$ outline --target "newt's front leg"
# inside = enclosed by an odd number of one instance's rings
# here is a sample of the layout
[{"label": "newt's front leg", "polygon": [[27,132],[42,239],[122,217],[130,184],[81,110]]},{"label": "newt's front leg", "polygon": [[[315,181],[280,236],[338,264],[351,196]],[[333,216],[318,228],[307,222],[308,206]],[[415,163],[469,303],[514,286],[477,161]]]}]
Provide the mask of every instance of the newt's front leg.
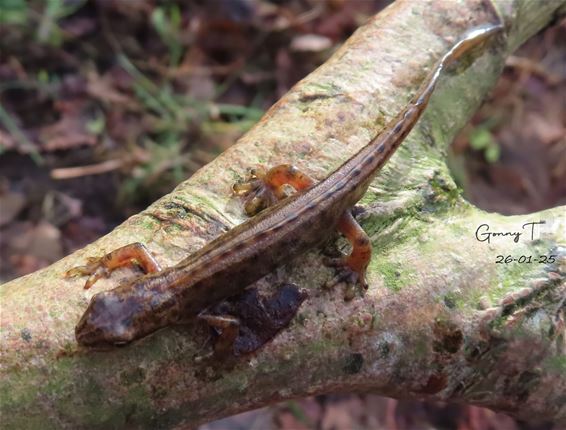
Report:
[{"label": "newt's front leg", "polygon": [[256,169],[252,170],[248,178],[243,182],[234,184],[232,188],[235,195],[244,197],[245,206],[244,207],[245,211],[248,216],[253,216],[270,206],[290,195],[288,188],[289,185],[296,191],[303,191],[315,184],[314,180],[307,175],[301,172],[294,166],[287,164],[283,164],[274,167],[266,172],[262,169]]},{"label": "newt's front leg", "polygon": [[130,266],[134,265],[139,267],[147,274],[162,271],[161,267],[147,248],[142,243],[132,243],[119,248],[101,257],[89,257],[87,265],[74,267],[65,273],[65,277],[85,276],[89,276],[83,288],[88,289],[100,278],[107,278],[116,269],[125,266]]},{"label": "newt's front leg", "polygon": [[[314,185],[314,180],[291,165],[285,164],[273,167],[266,172],[262,170],[254,170],[245,182],[233,185],[234,194],[244,197],[246,213],[251,217],[280,200],[289,196],[285,186],[292,186],[296,192],[304,191]],[[345,298],[351,300],[354,291],[352,287],[359,284],[366,290],[367,286],[365,275],[371,256],[371,246],[370,239],[348,210],[340,218],[337,228],[340,233],[345,236],[352,246],[352,251],[350,255],[335,259],[326,259],[325,262],[329,265],[339,268],[339,274],[327,285],[331,286],[344,281],[348,286]]]}]

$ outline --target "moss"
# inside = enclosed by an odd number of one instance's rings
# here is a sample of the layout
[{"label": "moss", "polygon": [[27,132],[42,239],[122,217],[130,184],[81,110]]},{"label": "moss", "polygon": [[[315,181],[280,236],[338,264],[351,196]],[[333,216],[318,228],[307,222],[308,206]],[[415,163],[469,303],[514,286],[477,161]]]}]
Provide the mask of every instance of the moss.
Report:
[{"label": "moss", "polygon": [[442,298],[444,304],[447,308],[452,309],[458,309],[462,307],[464,303],[463,295],[462,295],[461,291],[449,291],[449,292],[445,294]]},{"label": "moss", "polygon": [[555,373],[563,377],[566,373],[566,356],[550,356],[542,363],[542,367],[546,370],[550,372]]},{"label": "moss", "polygon": [[120,373],[119,377],[122,384],[128,386],[141,383],[145,378],[145,371],[141,367],[137,367],[132,369],[127,369]]},{"label": "moss", "polygon": [[[387,193],[377,199],[375,194],[367,196],[361,201],[367,205],[376,205],[375,200],[391,203],[394,209],[386,213],[372,214],[362,222],[363,229],[372,237],[379,237],[374,242],[374,254],[382,254],[393,248],[398,249],[404,243],[413,243],[421,237],[423,232],[430,230],[431,213],[436,221],[444,215],[452,217],[457,213],[470,211],[468,205],[462,204],[459,192],[444,170],[440,169],[434,169],[432,177],[424,187],[417,186],[415,190],[396,195]],[[419,243],[419,247],[429,245],[429,251],[438,251],[437,246],[433,241]],[[461,226],[456,227],[461,231],[465,228]]]},{"label": "moss", "polygon": [[182,204],[172,201],[165,203],[162,207],[167,210],[170,216],[181,219],[187,219],[190,215],[190,211],[188,207]]},{"label": "moss", "polygon": [[[155,362],[170,359],[177,359],[180,357],[171,356],[173,351],[174,352],[181,350],[181,345],[177,344],[178,338],[166,332],[174,330],[174,328],[167,327],[161,330],[157,333],[146,338],[140,343],[128,346],[131,348],[137,348],[141,351],[143,350],[144,357],[150,362]],[[185,357],[187,359],[191,359],[186,357]]]},{"label": "moss", "polygon": [[331,342],[326,340],[321,337],[318,338],[318,339],[310,343],[309,344],[307,349],[305,349],[305,354],[309,355],[314,354],[312,355],[317,355],[326,351],[330,348],[332,343]]},{"label": "moss", "polygon": [[424,202],[422,206],[422,211],[436,214],[440,212],[444,212],[450,209],[460,201],[460,194],[458,189],[451,178],[450,178],[445,169],[435,169],[432,178],[428,179],[427,187],[424,187],[421,193],[423,197]]},{"label": "moss", "polygon": [[[375,225],[368,229],[367,232],[370,237],[374,237],[377,235],[378,239],[374,241],[373,251],[376,255],[380,255],[386,253],[391,249],[402,243],[406,242],[409,238],[413,237],[419,233],[416,223],[412,223],[406,219],[402,219],[393,226]],[[374,228],[378,229],[380,230],[374,230]],[[365,229],[365,224],[363,226]]]},{"label": "moss", "polygon": [[237,372],[231,372],[223,375],[221,383],[223,388],[232,392],[238,393],[242,393],[246,391],[248,387],[248,377],[245,373]]},{"label": "moss", "polygon": [[533,267],[529,264],[521,264],[514,262],[507,264],[503,264],[499,272],[498,276],[501,281],[488,291],[488,296],[493,303],[499,303],[503,297],[504,297],[509,293],[519,288],[528,285],[527,280],[533,276]]},{"label": "moss", "polygon": [[186,228],[181,225],[182,224],[176,223],[169,223],[161,227],[166,234],[172,235],[179,234],[186,234]]},{"label": "moss", "polygon": [[429,333],[421,333],[423,334],[415,333],[412,345],[412,350],[411,359],[422,357],[428,357],[430,350],[428,339],[429,339]]},{"label": "moss", "polygon": [[47,421],[40,413],[36,416],[30,415],[27,411],[24,415],[12,412],[9,416],[6,414],[2,414],[3,420],[3,428],[6,430],[11,429],[42,430],[58,429],[61,428],[52,421]]},{"label": "moss", "polygon": [[464,237],[469,234],[469,227],[463,226],[462,224],[458,223],[448,223],[447,226],[451,233],[452,232],[456,237],[461,236],[459,237]]},{"label": "moss", "polygon": [[73,366],[73,360],[69,357],[61,357],[55,364],[53,369],[52,376],[48,380],[44,387],[44,394],[51,398],[62,396],[68,391],[68,386],[67,388],[68,381],[74,379]]},{"label": "moss", "polygon": [[318,92],[325,94],[334,94],[341,89],[335,84],[331,82],[325,82],[327,83],[319,82],[309,82],[305,84],[302,90],[303,93]]},{"label": "moss", "polygon": [[[119,357],[105,357],[102,353],[95,356],[87,356],[77,359],[78,356],[62,357],[53,362],[53,366],[46,375],[43,369],[32,368],[21,374],[13,373],[10,378],[11,385],[4,384],[0,385],[0,399],[4,428],[50,428],[50,423],[43,418],[43,422],[36,423],[33,416],[26,416],[25,426],[21,426],[18,411],[34,410],[31,405],[46,403],[54,409],[54,413],[65,418],[65,424],[71,428],[76,427],[75,423],[79,423],[86,428],[122,428],[133,415],[138,422],[143,422],[154,413],[145,388],[139,384],[141,378],[133,376],[129,380],[130,384],[120,407],[116,407],[116,398],[110,394],[114,392],[113,381],[102,381],[98,378],[90,375],[107,375],[109,367],[120,368]],[[37,390],[31,390],[30,387],[36,384],[42,388]],[[124,382],[124,378],[120,378],[120,386]],[[87,374],[84,369],[90,369]]]},{"label": "moss", "polygon": [[152,232],[159,228],[159,223],[157,220],[150,216],[144,216],[138,218],[139,222],[138,221],[137,226],[149,232]]},{"label": "moss", "polygon": [[[176,205],[180,207],[184,206],[189,207],[201,206],[205,208],[209,211],[213,209],[218,202],[205,198],[202,194],[198,195],[194,193],[189,193],[188,191],[185,193],[180,193],[175,195]],[[167,209],[167,203],[160,205]]]},{"label": "moss", "polygon": [[401,209],[393,211],[394,213],[383,216],[372,216],[362,222],[362,226],[369,236],[373,238],[373,251],[375,255],[381,255],[394,248],[399,248],[404,243],[414,242],[415,238],[421,237],[422,232],[430,227],[429,223],[416,218],[417,210],[405,210]]},{"label": "moss", "polygon": [[[136,410],[136,415],[147,415],[148,409],[139,407],[147,403],[147,396],[140,386],[129,389],[122,408],[117,408],[108,395],[103,384],[91,377],[83,376],[80,370],[72,364],[77,362],[70,358],[63,358],[58,360],[47,376],[41,369],[27,369],[26,374],[12,375],[10,380],[12,384],[3,384],[0,388],[0,402],[2,406],[3,428],[10,429],[28,428],[33,429],[41,429],[58,428],[52,421],[46,421],[44,416],[40,419],[26,413],[25,417],[19,416],[19,411],[29,411],[34,409],[29,405],[36,405],[41,402],[47,402],[53,406],[57,414],[65,417],[66,424],[72,427],[79,422],[84,424],[88,428],[120,428],[124,426],[128,417],[132,410]],[[42,389],[34,390],[28,389],[33,383],[39,385]],[[78,380],[76,375],[81,375]]]},{"label": "moss", "polygon": [[[111,397],[105,388],[105,386],[92,378],[85,378],[78,389],[86,394],[78,396],[71,395],[61,401],[58,407],[69,420],[83,423],[86,428],[100,429],[115,428],[122,428],[128,424],[134,422],[143,423],[153,416],[154,411],[150,402],[148,393],[142,385],[137,384],[129,386],[127,392],[120,400]],[[75,398],[85,399],[83,403],[76,403]]]},{"label": "moss", "polygon": [[385,286],[389,289],[396,292],[400,291],[405,286],[409,285],[415,281],[415,272],[408,268],[407,266],[397,262],[372,260],[372,264],[369,264],[383,277]]},{"label": "moss", "polygon": [[[25,410],[27,406],[32,404],[37,401],[37,391],[28,388],[36,384],[37,372],[27,370],[25,373],[14,371],[13,370],[9,382],[0,384],[0,415],[5,421],[4,425],[9,424],[8,418],[18,420],[18,411],[21,409]],[[15,426],[12,428],[19,428]]]}]

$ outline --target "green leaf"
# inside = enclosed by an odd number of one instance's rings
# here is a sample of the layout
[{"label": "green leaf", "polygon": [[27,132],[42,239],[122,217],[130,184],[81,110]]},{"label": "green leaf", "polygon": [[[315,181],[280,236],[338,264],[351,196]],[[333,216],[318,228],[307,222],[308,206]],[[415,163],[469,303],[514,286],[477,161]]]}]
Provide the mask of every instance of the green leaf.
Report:
[{"label": "green leaf", "polygon": [[37,74],[37,81],[43,84],[48,84],[49,82],[49,74],[46,69],[43,69],[43,68],[39,70]]},{"label": "green leaf", "polygon": [[482,127],[474,129],[470,136],[470,144],[473,149],[478,150],[484,149],[495,144],[493,137],[491,133],[488,129]]},{"label": "green leaf", "polygon": [[151,15],[151,21],[154,27],[161,37],[163,38],[166,33],[168,32],[167,28],[167,24],[164,10],[160,7],[156,7],[153,11]]},{"label": "green leaf", "polygon": [[176,5],[172,5],[170,9],[169,8],[170,17],[170,21],[172,29],[177,33],[180,29],[182,17],[181,18],[181,13],[179,7]]},{"label": "green leaf", "polygon": [[95,118],[91,120],[86,123],[86,128],[88,132],[94,135],[100,135],[104,132],[106,123],[105,122],[105,118],[102,114],[98,114]]},{"label": "green leaf", "polygon": [[489,163],[494,163],[499,160],[501,150],[498,144],[494,142],[492,145],[488,146],[485,150],[484,155],[486,159]]}]

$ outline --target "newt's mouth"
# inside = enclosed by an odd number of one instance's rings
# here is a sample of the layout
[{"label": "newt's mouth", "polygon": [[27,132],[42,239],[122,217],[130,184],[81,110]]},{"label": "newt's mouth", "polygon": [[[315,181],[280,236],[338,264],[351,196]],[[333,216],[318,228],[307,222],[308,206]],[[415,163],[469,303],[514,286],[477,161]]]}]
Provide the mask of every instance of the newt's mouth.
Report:
[{"label": "newt's mouth", "polygon": [[130,336],[123,338],[113,336],[108,332],[99,327],[96,327],[90,324],[88,320],[88,314],[85,313],[75,328],[75,337],[79,345],[91,348],[102,349],[108,349],[114,347],[128,345],[131,341]]},{"label": "newt's mouth", "polygon": [[91,326],[88,321],[89,317],[89,313],[87,311],[81,318],[75,328],[75,337],[79,345],[91,347],[97,347],[110,346],[105,342],[101,341],[102,330],[96,328]]},{"label": "newt's mouth", "polygon": [[75,337],[78,344],[86,347],[100,349],[108,349],[114,346],[115,344],[107,340],[103,329],[92,324],[90,320],[91,319],[90,307],[81,318],[75,328]]}]

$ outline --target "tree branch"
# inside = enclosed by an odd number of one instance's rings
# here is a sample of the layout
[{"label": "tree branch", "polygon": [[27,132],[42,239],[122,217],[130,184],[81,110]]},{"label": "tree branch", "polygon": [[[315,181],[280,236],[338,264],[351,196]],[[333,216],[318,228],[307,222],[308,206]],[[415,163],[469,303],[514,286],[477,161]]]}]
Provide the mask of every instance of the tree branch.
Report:
[{"label": "tree branch", "polygon": [[[167,195],[93,244],[43,270],[0,286],[2,367],[0,381],[3,428],[170,428],[188,423],[192,425],[281,400],[332,391],[370,391],[394,397],[416,397],[465,402],[486,406],[523,418],[566,420],[566,353],[564,328],[565,266],[565,207],[526,216],[505,217],[480,211],[462,200],[443,160],[446,147],[496,81],[506,55],[566,9],[565,2],[496,1],[464,0],[447,2],[400,0],[360,28],[325,64],[294,87],[238,143]],[[230,363],[195,364],[194,357],[207,348],[205,331],[196,326],[167,328],[130,346],[106,352],[77,351],[73,329],[93,293],[115,286],[127,272],[117,273],[86,293],[80,280],[63,280],[62,274],[71,267],[129,242],[144,241],[163,265],[173,264],[244,219],[238,202],[230,197],[229,186],[251,166],[290,162],[320,180],[371,139],[393,115],[400,111],[439,56],[469,27],[497,20],[495,9],[503,17],[509,32],[507,41],[497,39],[464,70],[444,76],[428,112],[364,197],[363,227],[372,238],[375,253],[369,269],[369,292],[345,303],[341,291],[325,291],[319,287],[332,276],[315,250],[259,283],[266,287],[277,278],[297,283],[310,292],[293,324],[255,355]],[[493,238],[490,244],[475,239],[477,226],[488,223],[491,231],[520,231],[525,222],[546,220],[533,241],[525,233],[517,244],[508,238]],[[497,255],[557,256],[545,264],[496,264]]]}]

